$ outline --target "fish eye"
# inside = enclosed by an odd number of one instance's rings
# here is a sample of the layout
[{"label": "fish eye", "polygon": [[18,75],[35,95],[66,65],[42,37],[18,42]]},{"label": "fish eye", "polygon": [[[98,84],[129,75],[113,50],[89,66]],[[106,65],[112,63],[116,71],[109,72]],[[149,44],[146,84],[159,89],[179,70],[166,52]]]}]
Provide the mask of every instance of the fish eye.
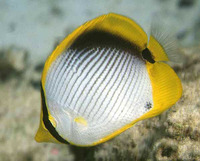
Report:
[{"label": "fish eye", "polygon": [[155,64],[155,60],[154,60],[152,55],[149,49],[147,48],[146,48],[142,51],[142,55],[143,59],[144,59],[149,62],[153,64],[154,62]]}]

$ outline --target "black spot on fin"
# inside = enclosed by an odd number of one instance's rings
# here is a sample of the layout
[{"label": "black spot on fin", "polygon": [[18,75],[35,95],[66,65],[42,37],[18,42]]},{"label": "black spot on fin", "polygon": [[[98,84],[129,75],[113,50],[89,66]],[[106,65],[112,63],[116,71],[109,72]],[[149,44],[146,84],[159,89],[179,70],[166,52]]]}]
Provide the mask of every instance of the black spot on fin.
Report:
[{"label": "black spot on fin", "polygon": [[154,60],[152,55],[148,48],[146,48],[142,51],[142,55],[143,59],[144,59],[153,64],[154,62],[155,64],[155,60]]}]

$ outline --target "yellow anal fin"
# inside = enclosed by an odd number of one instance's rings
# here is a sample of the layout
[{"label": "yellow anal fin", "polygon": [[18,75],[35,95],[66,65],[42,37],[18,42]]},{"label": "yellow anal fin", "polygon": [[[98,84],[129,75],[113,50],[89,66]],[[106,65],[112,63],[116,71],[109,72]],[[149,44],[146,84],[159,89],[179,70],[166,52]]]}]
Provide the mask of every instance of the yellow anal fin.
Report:
[{"label": "yellow anal fin", "polygon": [[148,112],[139,118],[138,120],[142,120],[148,118],[158,115],[169,108],[177,102],[180,98],[182,94],[182,87],[181,82],[177,75],[174,71],[168,64],[161,62],[157,62],[153,64],[147,63],[147,68],[150,78],[152,85],[153,95],[153,99],[154,105],[152,109]]},{"label": "yellow anal fin", "polygon": [[153,54],[153,59],[156,61],[169,61],[169,59],[162,45],[151,35],[149,41],[149,43],[147,47],[151,52],[152,56]]}]

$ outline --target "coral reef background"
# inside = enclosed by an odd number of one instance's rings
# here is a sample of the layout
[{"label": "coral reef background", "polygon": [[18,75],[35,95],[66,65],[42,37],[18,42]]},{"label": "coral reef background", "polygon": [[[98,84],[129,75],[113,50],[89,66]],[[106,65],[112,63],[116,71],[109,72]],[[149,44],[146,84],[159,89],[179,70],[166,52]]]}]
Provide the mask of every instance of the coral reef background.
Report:
[{"label": "coral reef background", "polygon": [[[168,160],[200,160],[200,69],[200,1],[196,0],[151,0],[147,1],[143,0],[128,0],[94,1],[87,0],[83,2],[80,0],[59,1],[47,0],[43,1],[39,0],[34,1],[28,0],[0,0],[0,66],[0,161],[35,161],[39,160],[46,161],[80,161],[99,161],[122,160],[128,161],[137,160],[141,161]],[[100,15],[110,12],[114,12],[125,15],[134,19],[142,25],[147,33],[152,21],[152,17],[156,17],[159,21],[168,25],[168,32],[173,32],[179,44],[178,49],[179,61],[176,63],[170,63],[181,79],[183,87],[183,95],[179,102],[167,111],[157,117],[142,121],[117,137],[103,144],[89,148],[80,148],[67,145],[45,143],[39,144],[34,141],[34,137],[39,123],[40,107],[41,103],[39,86],[40,78],[44,63],[46,58],[61,40],[77,27],[86,21]]]}]

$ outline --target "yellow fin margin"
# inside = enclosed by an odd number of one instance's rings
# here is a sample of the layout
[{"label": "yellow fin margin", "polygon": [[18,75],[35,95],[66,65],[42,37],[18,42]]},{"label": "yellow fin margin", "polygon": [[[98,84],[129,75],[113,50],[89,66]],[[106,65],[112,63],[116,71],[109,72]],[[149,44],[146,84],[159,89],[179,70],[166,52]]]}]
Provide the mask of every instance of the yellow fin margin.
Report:
[{"label": "yellow fin margin", "polygon": [[76,38],[86,31],[90,31],[94,29],[102,30],[121,37],[127,40],[131,43],[132,43],[138,47],[138,50],[143,50],[147,45],[147,41],[148,39],[146,34],[140,26],[131,19],[127,18],[127,17],[112,13],[110,13],[106,15],[103,15],[85,23],[70,34],[62,41],[48,58],[45,64],[45,65],[42,76],[42,84],[44,85],[45,83],[46,75],[49,68],[53,61],[65,50],[76,40]]},{"label": "yellow fin margin", "polygon": [[147,70],[149,74],[152,85],[153,93],[153,97],[154,107],[147,113],[143,115],[140,119],[141,120],[159,115],[159,114],[168,109],[177,102],[180,98],[182,94],[182,86],[181,82],[179,78],[172,68],[167,64],[162,62],[157,62],[153,64],[149,63],[147,63]]}]

